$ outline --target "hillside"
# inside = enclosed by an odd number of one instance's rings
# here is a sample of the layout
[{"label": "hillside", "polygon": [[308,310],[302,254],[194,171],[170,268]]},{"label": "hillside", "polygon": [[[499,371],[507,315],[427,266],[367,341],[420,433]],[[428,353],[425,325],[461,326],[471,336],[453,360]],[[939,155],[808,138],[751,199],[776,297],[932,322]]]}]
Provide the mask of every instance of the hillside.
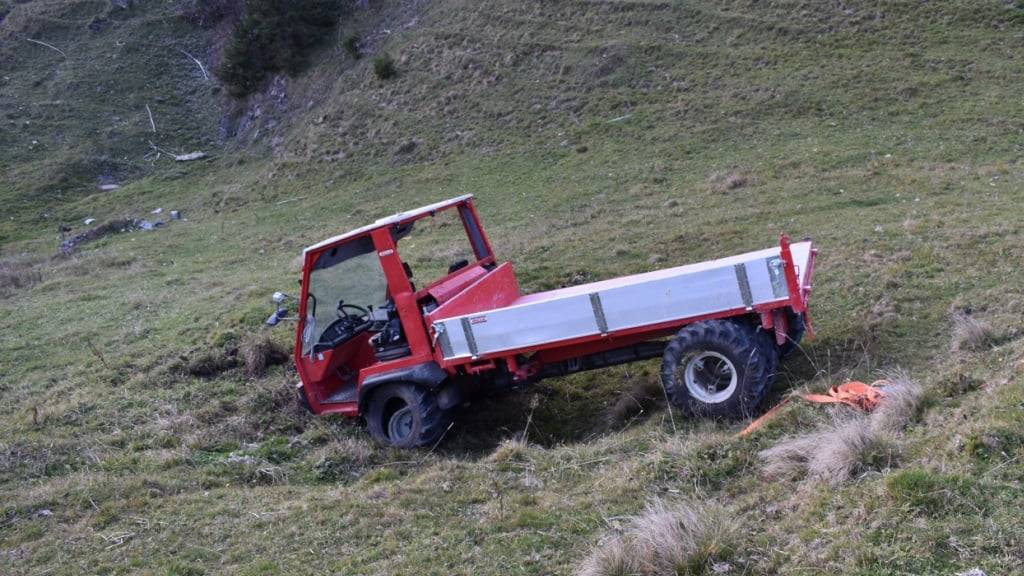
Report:
[{"label": "hillside", "polygon": [[[191,59],[214,71],[228,30],[183,19],[183,1],[0,0],[0,572],[15,574],[573,574],[595,550],[610,550],[650,503],[713,502],[704,515],[731,519],[730,536],[685,570],[734,574],[956,574],[977,568],[990,575],[1024,573],[1024,447],[1024,232],[1018,224],[1024,214],[1024,6],[1018,2],[596,0],[516,2],[441,0],[378,1],[350,13],[299,74],[274,77],[261,92],[236,102]],[[760,452],[845,421],[851,412],[794,402],[757,435],[735,438],[746,422],[687,421],[662,402],[656,361],[546,381],[521,393],[466,407],[443,444],[431,451],[399,452],[377,448],[355,421],[308,416],[293,401],[294,369],[246,370],[244,358],[261,336],[287,347],[290,327],[263,328],[273,290],[293,288],[303,246],[387,214],[472,192],[499,257],[513,260],[524,290],[538,290],[771,246],[781,231],[813,238],[821,250],[812,307],[817,336],[783,365],[769,405],[795,390],[901,373],[924,388],[924,406],[839,482],[769,474]],[[57,228],[85,231],[84,219],[162,218],[172,209],[186,217],[159,228],[109,234],[60,257]],[[373,72],[373,58],[386,52],[395,58],[397,77],[381,81]],[[208,153],[205,161],[175,163],[167,153]],[[360,37],[360,60],[342,48],[348,35]]]}]

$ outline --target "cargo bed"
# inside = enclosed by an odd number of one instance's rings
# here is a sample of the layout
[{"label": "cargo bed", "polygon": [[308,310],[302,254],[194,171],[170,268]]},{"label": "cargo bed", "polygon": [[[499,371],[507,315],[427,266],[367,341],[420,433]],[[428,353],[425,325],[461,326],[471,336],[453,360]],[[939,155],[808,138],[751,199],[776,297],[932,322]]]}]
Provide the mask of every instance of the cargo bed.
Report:
[{"label": "cargo bed", "polygon": [[787,244],[784,240],[783,246],[682,266],[516,297],[510,304],[467,314],[431,318],[434,335],[445,360],[472,359],[504,352],[543,347],[549,344],[588,338],[598,339],[640,327],[686,322],[724,313],[760,312],[804,301],[809,284],[814,252],[810,241],[788,244],[793,263],[792,277],[788,278],[783,253]]}]

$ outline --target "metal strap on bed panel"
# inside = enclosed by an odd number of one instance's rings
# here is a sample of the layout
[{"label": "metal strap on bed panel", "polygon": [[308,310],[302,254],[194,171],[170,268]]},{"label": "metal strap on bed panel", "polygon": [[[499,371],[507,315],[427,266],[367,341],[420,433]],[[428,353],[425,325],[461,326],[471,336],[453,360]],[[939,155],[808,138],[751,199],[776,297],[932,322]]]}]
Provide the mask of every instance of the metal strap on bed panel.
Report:
[{"label": "metal strap on bed panel", "polygon": [[742,300],[744,305],[748,310],[752,309],[753,300],[745,263],[735,264],[734,268],[738,285],[740,290]]},{"label": "metal strap on bed panel", "polygon": [[598,328],[602,336],[608,334],[608,325],[599,294],[595,292],[589,294],[590,301],[592,306],[595,319]]},{"label": "metal strap on bed panel", "polygon": [[477,344],[469,317],[461,317],[461,325],[463,329],[469,350],[472,357],[475,358],[478,356],[478,351]]},{"label": "metal strap on bed panel", "polygon": [[454,355],[447,330],[444,322],[435,322],[433,326],[435,331],[435,338],[444,358],[450,358]]},{"label": "metal strap on bed panel", "polygon": [[773,294],[776,298],[780,298],[788,296],[788,290],[786,284],[785,276],[782,259],[778,257],[766,258],[767,268],[772,287]]}]

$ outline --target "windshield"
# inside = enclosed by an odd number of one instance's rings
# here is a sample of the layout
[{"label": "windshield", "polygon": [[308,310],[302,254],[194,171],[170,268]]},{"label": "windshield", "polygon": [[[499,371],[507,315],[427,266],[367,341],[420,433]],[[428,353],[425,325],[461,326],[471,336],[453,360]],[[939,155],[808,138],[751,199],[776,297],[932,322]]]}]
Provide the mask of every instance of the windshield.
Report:
[{"label": "windshield", "polygon": [[[311,330],[310,338],[304,338],[305,353],[318,341],[325,330],[338,318],[337,309],[339,301],[366,309],[383,305],[385,301],[387,284],[371,239],[364,237],[331,249],[321,254],[310,274],[309,283],[309,300],[307,304],[307,314],[313,316],[314,323],[307,323],[306,330]],[[359,313],[350,308],[349,313]]]}]

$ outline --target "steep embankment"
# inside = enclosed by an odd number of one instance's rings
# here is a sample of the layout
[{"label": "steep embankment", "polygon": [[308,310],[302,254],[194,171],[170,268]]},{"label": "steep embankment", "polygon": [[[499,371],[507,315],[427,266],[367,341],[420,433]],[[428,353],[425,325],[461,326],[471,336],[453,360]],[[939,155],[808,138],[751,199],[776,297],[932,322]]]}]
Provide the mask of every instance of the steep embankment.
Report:
[{"label": "steep embankment", "polygon": [[[0,344],[0,571],[26,574],[131,573],[571,574],[601,541],[586,570],[612,572],[616,548],[643,559],[646,526],[690,540],[679,569],[746,574],[839,573],[860,574],[955,573],[978,567],[990,574],[1021,572],[1024,380],[1021,202],[1024,198],[1022,73],[1023,9],[1008,2],[549,2],[380,2],[353,14],[295,78],[278,78],[245,102],[230,105],[180,48],[212,67],[217,36],[178,18],[175,2],[63,2],[0,3],[3,194]],[[293,286],[297,254],[305,244],[393,211],[472,191],[499,254],[514,259],[525,289],[539,289],[769,246],[780,231],[813,236],[821,248],[813,311],[818,337],[784,365],[772,401],[798,386],[815,388],[900,367],[924,389],[924,407],[878,437],[851,434],[820,407],[796,404],[751,439],[734,438],[743,423],[683,420],[660,403],[656,362],[548,381],[525,393],[468,407],[442,447],[427,454],[379,450],[350,422],[304,416],[291,400],[292,371],[278,364],[264,373],[254,359],[272,357],[260,336],[271,290]],[[156,207],[182,209],[188,220],[154,231],[110,235],[56,259],[56,225],[146,215]],[[805,433],[843,449],[848,458],[809,480],[801,451],[764,449],[807,445]],[[679,502],[713,500],[701,529],[677,530]],[[209,162],[176,164],[149,155],[149,139],[165,150],[211,152]],[[372,59],[385,51],[394,57],[399,75],[386,81],[373,75]],[[364,58],[355,61],[341,46],[351,32],[363,37]],[[125,185],[108,193],[95,190],[111,177]],[[283,345],[290,336],[281,327],[268,335]],[[654,498],[665,502],[634,521]]]}]

